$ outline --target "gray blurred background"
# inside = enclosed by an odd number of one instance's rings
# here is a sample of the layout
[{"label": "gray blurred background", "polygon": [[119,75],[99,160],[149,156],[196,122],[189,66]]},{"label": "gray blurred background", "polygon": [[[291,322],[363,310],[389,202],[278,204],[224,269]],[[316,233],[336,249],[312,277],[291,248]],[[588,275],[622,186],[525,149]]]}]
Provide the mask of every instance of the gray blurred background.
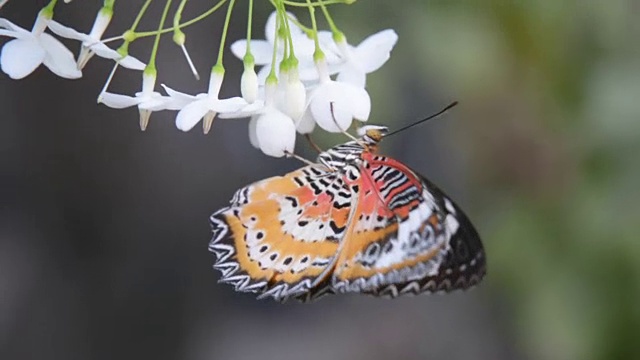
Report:
[{"label": "gray blurred background", "polygon": [[[218,274],[211,270],[212,257],[207,251],[210,213],[225,204],[239,186],[300,167],[295,160],[267,158],[248,144],[247,120],[217,120],[207,137],[198,128],[186,134],[175,129],[173,113],[154,113],[147,132],[140,132],[136,109],[114,110],[94,103],[112,64],[92,59],[79,82],[57,78],[43,67],[21,82],[0,76],[0,359],[507,359],[636,359],[640,351],[640,162],[640,3],[636,1],[404,1],[362,0],[351,6],[332,6],[336,21],[353,45],[380,29],[394,28],[401,37],[387,65],[367,78],[373,102],[371,122],[397,127],[431,114],[454,99],[462,104],[441,119],[389,139],[382,152],[402,160],[437,183],[464,207],[484,240],[488,256],[488,279],[479,287],[467,293],[386,300],[355,295],[326,298],[312,304],[262,302],[217,283]],[[167,37],[161,45],[158,82],[189,93],[205,92],[208,72],[215,59],[223,18],[222,12],[187,29],[187,45],[205,80],[194,81],[178,48]],[[56,20],[88,32],[101,1],[77,0],[57,7]],[[11,1],[0,14],[29,29],[43,1]],[[117,35],[130,25],[142,1],[117,1],[115,20],[106,35]],[[237,95],[242,64],[227,52],[223,96]],[[130,94],[140,89],[140,73],[119,71],[110,90]],[[246,1],[238,1],[229,41],[244,37]],[[261,38],[270,6],[258,0],[254,23],[255,38]],[[148,60],[151,39],[134,42],[130,51],[144,61]],[[154,2],[141,28],[154,29],[163,2]],[[190,1],[183,16],[186,20],[205,10],[210,2]],[[339,134],[318,134],[323,148],[346,140]],[[301,140],[297,151],[309,157],[314,155]]]}]

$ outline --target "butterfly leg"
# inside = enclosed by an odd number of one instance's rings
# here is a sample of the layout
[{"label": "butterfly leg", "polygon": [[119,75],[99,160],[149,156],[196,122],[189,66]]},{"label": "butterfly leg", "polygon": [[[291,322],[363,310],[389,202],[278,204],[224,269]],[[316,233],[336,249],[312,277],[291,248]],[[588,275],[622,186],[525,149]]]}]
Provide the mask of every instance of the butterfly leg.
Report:
[{"label": "butterfly leg", "polygon": [[294,153],[287,151],[285,151],[285,155],[288,157],[292,157],[303,162],[304,163],[308,165],[314,166],[316,164]]}]

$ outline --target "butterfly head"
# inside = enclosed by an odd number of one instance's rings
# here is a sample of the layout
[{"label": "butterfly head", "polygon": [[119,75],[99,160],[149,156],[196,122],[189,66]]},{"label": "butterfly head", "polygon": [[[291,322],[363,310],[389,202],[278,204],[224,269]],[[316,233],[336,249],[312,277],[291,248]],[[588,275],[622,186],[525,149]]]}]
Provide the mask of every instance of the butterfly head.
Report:
[{"label": "butterfly head", "polygon": [[358,129],[358,134],[362,142],[368,146],[373,147],[377,146],[377,145],[388,132],[388,128],[384,126],[374,125],[365,125]]}]

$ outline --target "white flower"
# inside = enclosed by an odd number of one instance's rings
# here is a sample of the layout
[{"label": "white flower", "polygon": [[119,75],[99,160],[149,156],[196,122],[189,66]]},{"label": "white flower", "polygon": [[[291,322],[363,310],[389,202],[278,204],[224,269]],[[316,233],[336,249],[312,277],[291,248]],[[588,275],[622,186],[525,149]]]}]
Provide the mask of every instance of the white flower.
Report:
[{"label": "white flower", "polygon": [[143,71],[146,65],[134,57],[128,55],[123,57],[120,53],[110,48],[100,40],[109,23],[111,18],[110,14],[103,11],[99,11],[91,31],[89,34],[80,33],[74,29],[63,25],[53,20],[49,21],[48,26],[51,31],[60,36],[66,38],[81,41],[82,45],[80,53],[78,57],[77,64],[78,69],[82,69],[93,56],[95,54],[101,57],[117,61],[123,67],[135,70]]},{"label": "white flower", "polygon": [[347,82],[360,87],[364,87],[366,83],[366,74],[373,72],[380,68],[390,57],[390,53],[399,38],[393,29],[386,29],[370,36],[364,40],[356,47],[349,45],[344,36],[340,36],[338,41],[335,43],[344,61],[339,67],[339,72],[337,80],[341,82]]},{"label": "white flower", "polygon": [[0,9],[9,1],[7,0],[0,0]]},{"label": "white flower", "polygon": [[14,79],[22,79],[31,73],[42,63],[58,76],[71,79],[81,78],[82,72],[77,69],[73,55],[63,44],[52,36],[44,32],[50,19],[41,10],[30,32],[0,17],[0,36],[6,36],[15,38],[3,46],[0,56],[0,64],[2,71]]},{"label": "white flower", "polygon": [[100,94],[98,101],[112,108],[120,109],[134,106],[138,107],[140,115],[140,128],[144,131],[148,124],[152,112],[169,109],[175,109],[173,99],[154,91],[156,76],[154,73],[144,71],[143,76],[142,91],[136,93],[134,97],[125,95],[110,93],[105,91]]},{"label": "white flower", "polygon": [[251,144],[267,155],[275,157],[282,157],[288,153],[292,153],[295,146],[296,134],[296,127],[293,119],[284,112],[279,109],[277,98],[279,89],[277,84],[267,82],[264,89],[264,101],[258,100],[254,103],[234,113],[221,114],[220,118],[238,118],[251,117],[249,124],[249,136]]},{"label": "white flower", "polygon": [[369,96],[364,88],[344,82],[331,80],[326,69],[327,64],[323,61],[319,61],[317,65],[320,76],[320,84],[310,93],[308,110],[310,114],[320,127],[329,132],[344,132],[349,128],[354,118],[361,121],[367,121],[371,110],[371,101]]},{"label": "white flower", "polygon": [[[264,84],[267,77],[271,69],[273,58],[274,43],[278,38],[278,43],[276,55],[276,64],[280,63],[283,59],[284,55],[284,39],[275,36],[276,28],[277,12],[274,11],[268,18],[265,28],[265,36],[266,40],[260,40],[252,39],[250,48],[255,60],[255,64],[259,66],[263,66],[258,73],[258,79],[260,84]],[[309,38],[296,24],[290,21],[289,25],[295,54],[299,61],[299,78],[303,81],[310,81],[317,80],[318,77],[313,60],[313,54],[315,50],[315,45],[313,39]],[[247,47],[247,40],[238,40],[231,45],[231,49],[234,55],[240,59],[244,57]],[[341,61],[335,50],[327,49],[325,55],[329,63],[337,63]],[[331,41],[331,32],[319,31],[319,37],[321,45],[326,44],[328,45]],[[286,13],[290,18],[295,19],[292,14]]]},{"label": "white flower", "polygon": [[203,118],[203,130],[205,134],[210,130],[213,120],[218,113],[231,113],[236,112],[249,105],[242,97],[236,97],[225,99],[219,99],[219,92],[223,81],[224,73],[215,69],[211,73],[209,84],[209,88],[207,93],[199,94],[194,97],[192,102],[182,108],[179,112],[176,118],[176,126],[183,131],[189,131]]},{"label": "white flower", "polygon": [[296,137],[296,128],[292,119],[272,106],[267,106],[255,122],[256,139],[262,152],[269,156],[278,157],[284,156],[288,153],[293,153]]},{"label": "white flower", "polygon": [[262,152],[270,156],[277,157],[281,157],[289,153],[293,153],[296,137],[296,128],[293,120],[275,106],[275,98],[277,89],[277,85],[268,83],[265,87],[265,105],[261,110],[255,121],[249,124],[252,126],[255,124],[255,138]]}]

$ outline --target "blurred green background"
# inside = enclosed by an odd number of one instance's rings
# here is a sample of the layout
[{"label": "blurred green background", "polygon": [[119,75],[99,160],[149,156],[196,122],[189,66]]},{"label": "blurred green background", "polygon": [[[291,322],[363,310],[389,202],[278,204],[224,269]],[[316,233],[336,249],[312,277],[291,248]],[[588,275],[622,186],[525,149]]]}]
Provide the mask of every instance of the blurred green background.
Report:
[{"label": "blurred green background", "polygon": [[[236,187],[299,167],[298,162],[265,157],[248,144],[246,121],[216,121],[210,135],[175,130],[173,113],[154,114],[145,134],[138,130],[136,109],[120,111],[95,105],[95,99],[112,65],[92,60],[81,81],[62,81],[43,68],[19,83],[0,76],[0,101],[3,130],[0,134],[2,208],[0,214],[0,359],[141,359],[273,359],[495,359],[588,360],[637,359],[640,353],[640,41],[640,1],[407,1],[361,0],[352,5],[332,7],[335,20],[353,45],[380,29],[394,28],[400,36],[389,63],[367,78],[373,105],[371,122],[398,127],[429,115],[455,99],[460,105],[440,119],[388,140],[382,150],[429,177],[460,203],[479,230],[488,254],[488,278],[474,291],[443,296],[424,296],[390,301],[359,296],[334,296],[310,305],[262,303],[215,283],[219,275],[210,270],[208,214],[226,204]],[[215,60],[223,16],[219,14],[186,30],[187,42],[197,66],[204,75]],[[167,39],[162,43],[158,81],[190,93],[204,91],[206,81],[194,82],[179,50]],[[56,12],[59,21],[87,31],[100,2],[75,1]],[[44,2],[9,1],[0,14],[27,28]],[[142,1],[118,2],[111,36],[129,25]],[[229,54],[223,96],[237,95],[242,64]],[[115,92],[134,93],[141,84],[137,73],[119,73],[111,87]],[[232,40],[244,37],[246,2],[239,0],[230,35]],[[254,31],[259,35],[270,10],[267,4],[257,4]],[[210,6],[202,1],[190,1],[184,16],[188,19]],[[317,134],[324,147],[346,140],[336,134]],[[149,42],[132,45],[132,54],[147,60]],[[310,157],[314,153],[300,140],[299,151]],[[143,21],[144,28],[156,27],[155,16]],[[156,2],[150,10],[157,15],[163,2]]]},{"label": "blurred green background", "polygon": [[[371,24],[381,23],[396,28],[401,38],[390,64],[403,71],[384,69],[384,79],[373,77],[374,97],[389,99],[373,111],[395,121],[400,113],[416,115],[416,109],[403,109],[406,83],[420,83],[439,98],[460,100],[454,134],[446,140],[450,151],[461,151],[468,177],[466,190],[481,226],[489,258],[489,277],[486,285],[503,297],[517,342],[528,357],[539,359],[631,359],[640,356],[640,166],[640,3],[636,1],[408,1],[404,2],[366,1],[370,18],[360,18],[358,31],[367,32]],[[347,11],[342,12],[343,20],[352,19]]]}]

